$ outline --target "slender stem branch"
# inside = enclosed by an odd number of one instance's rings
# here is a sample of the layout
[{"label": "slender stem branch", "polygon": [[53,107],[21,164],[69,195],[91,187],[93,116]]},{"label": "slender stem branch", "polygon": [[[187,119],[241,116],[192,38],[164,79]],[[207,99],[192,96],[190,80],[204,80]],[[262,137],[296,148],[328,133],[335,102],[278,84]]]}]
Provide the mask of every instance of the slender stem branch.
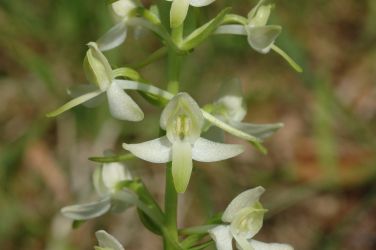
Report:
[{"label": "slender stem branch", "polygon": [[180,76],[181,66],[183,58],[183,56],[181,55],[176,54],[174,50],[170,50],[168,54],[168,83],[167,90],[175,95],[179,92],[179,88]]},{"label": "slender stem branch", "polygon": [[138,63],[132,65],[133,68],[137,69],[142,68],[160,59],[164,56],[165,56],[167,52],[167,48],[166,47],[162,47],[154,52],[149,56],[143,60]]}]

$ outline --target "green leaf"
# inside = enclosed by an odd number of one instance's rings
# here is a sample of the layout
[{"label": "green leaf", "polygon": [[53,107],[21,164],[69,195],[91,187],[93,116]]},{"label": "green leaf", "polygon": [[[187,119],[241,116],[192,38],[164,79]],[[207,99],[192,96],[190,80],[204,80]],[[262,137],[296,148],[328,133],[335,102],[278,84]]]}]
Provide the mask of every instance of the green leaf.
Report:
[{"label": "green leaf", "polygon": [[162,235],[162,233],[160,227],[147,215],[141,209],[137,209],[138,214],[141,221],[146,228],[152,232],[158,235]]},{"label": "green leaf", "polygon": [[227,8],[223,10],[216,16],[216,17],[207,23],[203,25],[194,31],[186,38],[184,40],[181,46],[181,49],[186,50],[190,50],[196,47],[206,39],[212,34],[214,33],[216,29],[220,26],[226,15],[230,10],[232,8]]}]

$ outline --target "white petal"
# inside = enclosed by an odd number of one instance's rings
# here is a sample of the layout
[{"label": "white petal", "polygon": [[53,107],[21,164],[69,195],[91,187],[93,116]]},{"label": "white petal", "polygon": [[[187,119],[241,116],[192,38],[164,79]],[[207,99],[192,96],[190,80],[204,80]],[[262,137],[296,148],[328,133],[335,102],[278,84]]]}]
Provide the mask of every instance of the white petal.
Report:
[{"label": "white petal", "polygon": [[265,189],[263,187],[259,186],[259,187],[254,188],[243,192],[233,199],[224,212],[222,216],[222,221],[231,223],[234,219],[236,215],[241,209],[252,206],[254,204],[259,200],[260,196],[264,193]]},{"label": "white petal", "polygon": [[265,54],[269,52],[274,42],[281,32],[281,27],[279,26],[274,25],[270,25],[266,26],[248,27],[248,42],[252,48],[261,53]]},{"label": "white petal", "polygon": [[74,205],[65,207],[61,209],[62,214],[67,217],[76,220],[85,220],[95,218],[100,216],[108,212],[111,207],[111,202],[110,197],[106,197],[98,201],[86,204]]},{"label": "white petal", "polygon": [[212,162],[224,160],[241,154],[244,150],[242,145],[230,144],[226,144],[214,142],[200,137],[194,144],[192,150],[192,158],[197,161],[204,162]]},{"label": "white petal", "polygon": [[120,0],[111,4],[112,9],[115,15],[121,18],[129,17],[128,16],[131,11],[137,7],[136,3],[132,0]]},{"label": "white petal", "polygon": [[177,141],[172,144],[172,174],[175,188],[178,193],[184,193],[188,185],[192,171],[192,149],[190,143],[186,142]]},{"label": "white petal", "polygon": [[46,114],[47,117],[53,117],[57,116],[66,111],[72,108],[88,101],[94,98],[103,93],[101,90],[99,90],[97,91],[88,93],[78,97],[68,102],[62,106],[55,110]]},{"label": "white petal", "polygon": [[256,13],[261,5],[266,1],[264,0],[260,0],[255,7],[251,9],[251,10],[248,14],[248,19],[251,20],[256,14]]},{"label": "white petal", "polygon": [[114,81],[107,90],[107,94],[110,111],[113,117],[122,120],[136,121],[140,121],[144,118],[144,114],[138,105],[132,100],[130,96],[123,91]]},{"label": "white petal", "polygon": [[[98,90],[98,86],[97,86],[93,84],[81,84],[79,85],[75,85],[71,87],[67,90],[68,95],[72,97],[72,98],[76,98],[80,96],[84,95],[91,92],[96,92],[94,91]],[[83,106],[90,108],[97,107],[104,99],[104,95],[100,95],[98,96],[93,98],[83,103],[82,102]]]},{"label": "white petal", "polygon": [[274,133],[279,129],[283,127],[283,123],[267,124],[261,124],[243,123],[233,121],[229,123],[234,127],[248,134],[256,137],[260,139],[264,139],[271,136]]},{"label": "white petal", "polygon": [[110,50],[117,47],[122,44],[125,40],[127,35],[127,27],[125,21],[121,21],[113,27],[106,33],[99,38],[97,42],[98,46],[101,51],[105,51]]},{"label": "white petal", "polygon": [[255,250],[292,250],[295,249],[291,246],[287,244],[273,243],[266,243],[250,239],[249,241],[251,245],[254,249]]},{"label": "white petal", "polygon": [[235,24],[232,24],[228,25],[223,25],[218,28],[215,32],[215,34],[223,34],[240,35],[247,35],[246,29],[245,29],[243,25]]},{"label": "white petal", "polygon": [[95,233],[97,239],[100,247],[107,249],[116,250],[124,250],[123,246],[119,243],[117,239],[103,230],[100,230]]},{"label": "white petal", "polygon": [[111,189],[115,189],[116,184],[121,181],[125,180],[129,180],[133,179],[128,169],[122,164],[118,162],[113,162],[115,163],[109,163],[103,164],[102,171],[103,181],[107,188]]},{"label": "white petal", "polygon": [[112,203],[111,212],[115,212],[117,213],[122,212],[129,208],[133,206],[137,206],[139,202],[137,195],[132,191],[130,190],[124,189],[114,193],[112,196]]},{"label": "white petal", "polygon": [[254,250],[250,243],[248,242],[246,237],[242,235],[238,235],[234,234],[233,235],[235,239],[237,248],[240,250]]},{"label": "white petal", "polygon": [[184,21],[187,15],[189,7],[189,0],[174,0],[172,3],[170,13],[170,24],[171,28],[176,28],[181,25]]},{"label": "white petal", "polygon": [[165,163],[171,161],[171,148],[172,146],[166,136],[163,136],[163,137],[153,140],[137,144],[129,144],[123,143],[123,148],[129,151],[137,157],[143,159],[143,160],[155,163]]},{"label": "white petal", "polygon": [[217,250],[232,250],[232,235],[230,231],[229,226],[220,225],[208,231],[212,239],[215,241]]},{"label": "white petal", "polygon": [[206,6],[214,2],[216,0],[190,0],[190,5],[194,6],[195,7],[201,7]]},{"label": "white petal", "polygon": [[97,193],[101,196],[104,196],[109,195],[111,190],[109,190],[107,186],[104,184],[102,172],[102,166],[97,166],[93,174],[93,183]]}]

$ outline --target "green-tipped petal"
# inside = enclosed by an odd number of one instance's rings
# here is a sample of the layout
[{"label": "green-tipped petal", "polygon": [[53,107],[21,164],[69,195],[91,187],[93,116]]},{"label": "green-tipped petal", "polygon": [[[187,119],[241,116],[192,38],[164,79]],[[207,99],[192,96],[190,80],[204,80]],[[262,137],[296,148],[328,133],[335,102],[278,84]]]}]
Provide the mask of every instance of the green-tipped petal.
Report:
[{"label": "green-tipped petal", "polygon": [[244,208],[249,207],[255,204],[259,200],[260,196],[264,193],[265,189],[263,187],[259,186],[259,187],[254,188],[243,192],[233,199],[226,209],[222,216],[222,220],[225,222],[232,222],[235,218],[238,212]]},{"label": "green-tipped petal", "polygon": [[236,156],[242,153],[244,149],[242,145],[230,144],[219,143],[208,140],[203,138],[199,138],[194,144],[192,150],[192,156],[194,160],[202,162],[214,162],[223,160],[231,158]]},{"label": "green-tipped petal", "polygon": [[230,230],[229,226],[221,225],[209,230],[209,233],[212,239],[215,241],[217,250],[232,250],[232,239],[233,237],[230,231]]},{"label": "green-tipped petal", "polygon": [[53,111],[46,114],[47,117],[53,117],[57,116],[66,111],[72,108],[88,101],[103,93],[101,90],[99,90],[97,91],[88,93],[78,97],[70,101],[59,108]]},{"label": "green-tipped petal", "polygon": [[259,7],[254,17],[250,19],[249,20],[249,24],[251,27],[260,26],[264,26],[266,25],[269,18],[272,6],[273,5],[263,5]]},{"label": "green-tipped petal", "polygon": [[108,88],[112,81],[112,70],[110,65],[107,59],[99,49],[97,43],[93,42],[88,43],[89,48],[86,55],[84,62],[84,68],[87,78],[90,82],[95,84],[103,91]]},{"label": "green-tipped petal", "polygon": [[101,37],[99,38],[97,42],[98,46],[101,51],[105,51],[110,50],[119,46],[125,41],[127,34],[127,27],[125,21],[121,21],[113,27],[106,33]]},{"label": "green-tipped petal", "polygon": [[250,240],[249,241],[250,245],[252,246],[254,250],[293,250],[295,249],[291,246],[287,244],[273,243],[266,243],[258,241],[252,239]]},{"label": "green-tipped petal", "polygon": [[76,220],[86,220],[98,217],[104,214],[110,210],[111,206],[111,200],[109,196],[95,202],[84,204],[68,206],[61,209],[62,214],[66,217]]},{"label": "green-tipped petal", "polygon": [[260,0],[257,5],[253,8],[252,9],[248,14],[248,19],[251,20],[256,14],[258,10],[265,1],[266,0]]},{"label": "green-tipped petal", "polygon": [[182,24],[183,24],[184,21],[187,15],[189,7],[189,0],[173,0],[171,7],[170,14],[170,24],[171,28],[176,28]]},{"label": "green-tipped petal", "polygon": [[129,95],[124,92],[122,88],[120,88],[114,81],[107,90],[107,94],[110,112],[114,118],[122,120],[135,121],[139,121],[143,120],[144,116],[143,112],[140,108],[132,99]]},{"label": "green-tipped petal", "polygon": [[124,247],[120,244],[116,238],[109,234],[105,231],[104,230],[100,230],[95,233],[97,239],[100,247],[105,249],[118,250],[124,250]]},{"label": "green-tipped petal", "polygon": [[280,26],[274,25],[269,25],[267,26],[248,27],[247,29],[248,33],[248,42],[252,48],[261,53],[265,54],[269,52],[276,39],[279,35],[280,34],[282,29]]},{"label": "green-tipped petal", "polygon": [[189,142],[175,141],[172,146],[172,172],[175,188],[178,193],[184,193],[188,185],[192,171],[192,150],[191,146]]},{"label": "green-tipped petal", "polygon": [[246,28],[245,30],[244,25],[234,24],[230,24],[228,25],[222,25],[216,29],[215,34],[223,34],[240,35],[247,35]]}]

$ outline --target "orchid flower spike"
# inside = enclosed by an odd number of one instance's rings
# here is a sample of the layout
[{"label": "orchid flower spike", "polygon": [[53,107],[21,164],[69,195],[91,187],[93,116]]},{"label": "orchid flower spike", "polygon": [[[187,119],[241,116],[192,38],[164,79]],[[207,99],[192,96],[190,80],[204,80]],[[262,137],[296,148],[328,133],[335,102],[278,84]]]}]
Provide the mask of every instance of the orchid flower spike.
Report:
[{"label": "orchid flower spike", "polygon": [[220,96],[218,100],[212,105],[212,114],[219,119],[220,119],[237,129],[255,137],[262,140],[270,136],[279,129],[283,127],[283,123],[265,124],[261,124],[245,123],[241,121],[245,118],[247,112],[247,108],[244,100],[242,91],[241,87],[241,83],[239,79],[232,79],[232,80],[223,84],[220,90]]},{"label": "orchid flower spike", "polygon": [[282,50],[274,44],[276,40],[282,31],[282,27],[278,25],[271,25],[267,24],[273,5],[270,4],[266,5],[264,4],[265,0],[260,0],[256,6],[249,12],[245,23],[240,24],[242,25],[236,24],[222,25],[217,29],[216,34],[224,34],[243,35],[247,36],[248,42],[251,47],[255,50],[260,53],[265,54],[273,50],[283,57],[297,72],[302,72],[302,68],[290,57]]},{"label": "orchid flower spike", "polygon": [[166,136],[153,140],[137,144],[123,144],[124,149],[128,150],[136,156],[144,160],[155,163],[164,163],[172,161],[172,173],[175,186],[177,192],[182,193],[186,190],[192,171],[192,159],[197,161],[206,162],[211,162],[223,160],[236,156],[243,152],[243,147],[239,145],[217,143],[200,137],[204,120],[202,113],[197,103],[186,93],[179,93],[169,101],[162,113],[160,120],[160,125],[162,129],[166,130]]},{"label": "orchid flower spike", "polygon": [[108,101],[110,112],[114,118],[122,120],[136,121],[140,121],[144,118],[144,114],[138,105],[132,100],[130,96],[123,91],[123,89],[130,89],[134,87],[131,81],[129,81],[131,86],[127,86],[127,84],[120,84],[118,80],[115,79],[110,65],[107,59],[99,49],[96,43],[91,42],[87,45],[89,46],[84,63],[84,67],[86,75],[89,81],[97,86],[96,90],[88,92],[72,100],[56,110],[46,115],[49,117],[54,117],[78,105],[86,102],[104,93],[106,93]]},{"label": "orchid flower spike", "polygon": [[113,2],[110,6],[111,11],[114,17],[117,22],[109,31],[99,38],[97,42],[98,46],[101,51],[105,51],[110,50],[117,47],[122,44],[125,40],[127,36],[127,24],[129,20],[133,15],[134,11],[138,6],[134,0],[120,0]]},{"label": "orchid flower spike", "polygon": [[242,250],[293,250],[292,246],[285,244],[271,243],[269,244],[251,239],[259,232],[263,224],[263,217],[266,211],[259,201],[260,196],[264,193],[265,189],[260,186],[243,192],[233,199],[226,209],[222,216],[222,221],[226,223],[226,224],[218,226],[208,231],[215,242],[218,250],[233,250],[232,243],[233,239],[235,239],[237,249]]},{"label": "orchid flower spike", "polygon": [[115,162],[116,163],[107,163],[97,168],[93,175],[93,180],[95,188],[100,198],[98,201],[84,204],[73,205],[62,208],[61,212],[67,217],[76,220],[86,220],[98,217],[110,211],[117,212],[123,211],[134,204],[137,199],[133,193],[125,189],[121,189],[117,188],[117,184],[123,181],[132,180],[132,177],[129,171],[123,164]]},{"label": "orchid flower spike", "polygon": [[182,24],[186,18],[188,11],[190,5],[196,7],[201,7],[206,6],[210,4],[216,0],[166,0],[172,2],[170,13],[170,24],[171,28],[176,28]]},{"label": "orchid flower spike", "polygon": [[103,230],[98,230],[100,231],[96,231],[95,235],[98,241],[99,246],[95,246],[94,249],[97,250],[124,250],[124,248],[115,237]]}]

